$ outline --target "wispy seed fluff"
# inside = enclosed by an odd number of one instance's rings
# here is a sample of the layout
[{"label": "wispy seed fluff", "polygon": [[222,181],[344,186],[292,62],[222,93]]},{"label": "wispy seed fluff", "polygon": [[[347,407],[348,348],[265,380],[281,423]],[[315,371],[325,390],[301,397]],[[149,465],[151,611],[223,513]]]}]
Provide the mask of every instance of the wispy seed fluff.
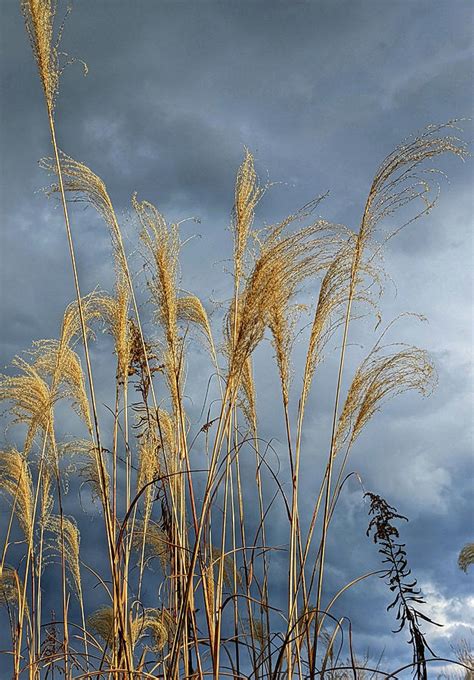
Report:
[{"label": "wispy seed fluff", "polygon": [[357,370],[349,390],[338,423],[333,452],[335,456],[345,442],[351,446],[366,424],[386,400],[406,391],[414,389],[425,395],[429,394],[435,384],[435,374],[433,365],[426,351],[407,345],[395,352],[391,346],[387,347],[376,345]]},{"label": "wispy seed fluff", "polygon": [[[235,304],[233,300],[226,321],[226,334],[230,359],[230,376],[234,378],[240,376],[246,361],[262,338],[267,327],[271,328],[277,350],[277,358],[284,356],[288,342],[288,330],[291,326],[291,302],[300,284],[310,277],[316,275],[327,267],[331,260],[335,247],[340,241],[337,227],[319,219],[317,222],[288,234],[283,233],[288,221],[279,224],[271,228],[264,239],[260,241],[254,266],[237,301],[238,306],[237,319],[235,319]],[[287,383],[287,367],[280,361],[280,368],[285,384]],[[234,343],[232,340],[234,327],[236,330]]]},{"label": "wispy seed fluff", "polygon": [[48,108],[51,113],[54,109],[55,97],[57,92],[60,72],[58,53],[58,42],[53,42],[53,35],[54,21],[57,4],[56,0],[21,0],[21,7],[24,17],[27,30],[43,87]]},{"label": "wispy seed fluff", "polygon": [[0,490],[7,495],[11,503],[15,508],[15,512],[20,526],[23,532],[25,539],[28,544],[32,541],[34,525],[34,499],[32,482],[32,478],[28,462],[25,456],[14,448],[11,448],[0,452]]},{"label": "wispy seed fluff", "polygon": [[67,565],[72,578],[73,586],[79,600],[82,600],[82,591],[80,567],[80,534],[75,520],[71,517],[63,516],[62,521],[60,515],[53,515],[48,518],[45,528],[54,535],[54,539],[50,542],[49,547],[52,552],[61,555],[61,544],[64,539],[64,551]]}]

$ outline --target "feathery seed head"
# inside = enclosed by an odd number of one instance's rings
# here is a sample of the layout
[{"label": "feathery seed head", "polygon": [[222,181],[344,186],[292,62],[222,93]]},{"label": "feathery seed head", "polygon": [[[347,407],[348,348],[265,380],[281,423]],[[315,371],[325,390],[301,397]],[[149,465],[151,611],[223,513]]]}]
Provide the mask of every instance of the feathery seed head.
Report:
[{"label": "feathery seed head", "polygon": [[386,157],[378,169],[369,193],[359,234],[360,251],[372,237],[377,226],[381,221],[413,202],[421,201],[421,206],[416,215],[390,233],[387,238],[391,238],[403,228],[421,216],[430,212],[437,199],[437,194],[433,198],[431,182],[434,176],[442,174],[436,168],[423,166],[425,163],[443,154],[452,154],[463,159],[467,156],[466,145],[452,134],[445,134],[446,130],[456,130],[456,120],[445,124],[428,126],[422,134],[408,138]]},{"label": "feathery seed head", "polygon": [[32,353],[34,369],[46,380],[50,381],[52,391],[53,404],[59,399],[70,399],[75,410],[87,425],[89,432],[92,432],[92,425],[84,376],[80,359],[76,352],[67,345],[55,340],[44,340],[36,342]]},{"label": "feathery seed head", "polygon": [[82,598],[82,590],[80,568],[80,534],[75,520],[71,517],[63,516],[61,521],[60,515],[50,515],[46,522],[45,528],[54,534],[54,540],[50,542],[49,548],[55,555],[61,555],[61,545],[64,540],[64,552],[66,560],[72,579],[74,590],[79,600]]},{"label": "feathery seed head", "polygon": [[212,353],[214,347],[213,342],[212,333],[208,317],[205,309],[201,301],[197,296],[191,295],[177,299],[177,319],[180,321],[193,324],[202,330],[209,344]]},{"label": "feathery seed head", "polygon": [[114,626],[114,615],[112,607],[107,606],[98,609],[92,614],[87,617],[87,628],[102,638],[106,642],[110,642],[113,636]]},{"label": "feathery seed head", "polygon": [[[84,461],[80,463],[79,471],[79,475],[85,483],[89,484],[91,489],[92,497],[94,501],[98,498],[104,500],[104,491],[100,472],[101,466],[98,449],[93,445],[91,441],[83,440],[78,440],[78,448],[74,449],[74,453],[78,453],[84,457]],[[107,493],[110,485],[110,478],[107,468],[103,466],[103,470],[105,477],[104,482]]]},{"label": "feathery seed head", "polygon": [[[132,650],[139,640],[146,635],[150,635],[153,641],[153,649],[156,651],[161,651],[168,641],[173,629],[174,623],[172,616],[168,610],[164,609],[154,609],[150,608],[131,617],[130,622],[130,634]],[[114,628],[113,608],[108,606],[99,609],[87,618],[88,627],[105,641],[110,642],[113,636]]]},{"label": "feathery seed head", "polygon": [[21,0],[21,6],[27,30],[43,87],[48,109],[52,114],[54,109],[55,99],[58,88],[60,71],[58,53],[58,43],[53,43],[53,37],[54,21],[57,4],[56,0]]},{"label": "feathery seed head", "polygon": [[[273,227],[263,240],[259,241],[259,251],[252,271],[247,279],[242,293],[237,300],[237,319],[235,319],[235,301],[232,302],[226,321],[226,334],[230,357],[230,377],[239,377],[244,364],[262,338],[267,327],[273,326],[275,344],[280,345],[280,353],[285,351],[282,347],[288,343],[288,328],[292,327],[289,318],[291,302],[300,285],[306,280],[322,271],[329,263],[335,247],[340,240],[340,228],[321,220],[288,234],[283,234],[283,229],[290,222],[281,223]],[[286,381],[286,369],[283,364],[281,368]],[[291,217],[290,221],[298,219],[299,215]],[[236,328],[235,341],[233,343],[234,332]]]},{"label": "feathery seed head", "polygon": [[174,628],[174,621],[172,615],[167,609],[147,608],[144,612],[136,616],[132,620],[132,639],[134,645],[141,638],[145,636],[150,636],[153,642],[152,650],[156,652],[161,652],[170,639]]},{"label": "feathery seed head", "polygon": [[13,568],[5,565],[0,570],[0,605],[15,606],[19,607],[21,595],[21,582],[19,579],[17,571]]},{"label": "feathery seed head", "polygon": [[0,399],[10,403],[8,410],[13,416],[13,422],[25,424],[28,428],[24,446],[25,453],[29,453],[38,430],[52,438],[53,434],[53,411],[54,397],[48,384],[41,376],[34,366],[30,364],[23,358],[16,356],[12,361],[12,365],[21,371],[20,375],[12,376],[0,375]]},{"label": "feathery seed head", "polygon": [[255,208],[265,190],[260,187],[258,183],[258,179],[255,170],[253,156],[248,149],[245,149],[245,158],[237,173],[235,189],[235,200],[232,223],[232,229],[234,237],[234,275],[237,282],[240,279],[243,269],[245,253],[250,232],[253,223]]},{"label": "feathery seed head", "polygon": [[[94,337],[91,325],[94,321],[101,321],[104,317],[104,307],[106,307],[109,297],[98,291],[94,291],[81,298],[81,305],[88,337]],[[64,313],[60,337],[60,343],[66,345],[74,346],[77,341],[82,338],[82,333],[80,317],[77,300],[69,304]]]},{"label": "feathery seed head", "polygon": [[168,225],[165,219],[153,205],[146,201],[138,202],[135,195],[132,198],[132,204],[142,227],[140,237],[145,247],[152,266],[152,279],[149,285],[156,305],[158,318],[162,325],[169,348],[177,361],[178,343],[176,323],[177,319],[177,302],[179,263],[178,259],[181,245],[177,224]]},{"label": "feathery seed head", "polygon": [[[84,164],[60,151],[60,164],[63,181],[63,187],[65,191],[74,194],[73,201],[88,203],[95,208],[107,224],[111,237],[117,271],[123,273],[126,268],[125,257],[122,238],[117,218],[110,198],[103,180]],[[55,159],[48,157],[40,159],[40,166],[50,174],[57,175],[57,168]],[[52,184],[46,192],[49,194],[59,193],[59,184]]]},{"label": "feathery seed head", "polygon": [[467,543],[462,549],[459,554],[458,559],[458,565],[465,573],[470,565],[474,564],[474,543]]},{"label": "feathery seed head", "polygon": [[388,347],[381,346],[377,344],[357,370],[347,395],[345,403],[339,419],[335,440],[333,455],[337,453],[347,440],[350,447],[364,426],[379,409],[384,401],[409,390],[415,389],[425,396],[431,392],[435,384],[435,376],[434,367],[427,352],[415,347],[407,346],[396,352],[387,352]]},{"label": "feathery seed head", "polygon": [[34,499],[32,479],[29,464],[25,456],[14,448],[0,452],[0,491],[8,496],[10,501],[15,508],[15,513],[27,543],[31,542],[33,537],[34,511]]},{"label": "feathery seed head", "polygon": [[153,431],[148,431],[145,436],[141,437],[138,458],[137,489],[137,494],[146,486],[143,497],[144,499],[144,507],[145,521],[147,521],[151,513],[153,497],[153,486],[149,483],[157,478],[160,472],[160,461],[159,457],[160,443],[159,439]]},{"label": "feathery seed head", "polygon": [[147,522],[141,521],[136,523],[136,525],[133,536],[133,542],[132,544],[134,549],[141,552],[144,540],[145,542],[145,555],[148,561],[158,556],[163,571],[165,571],[170,562],[170,551],[169,542],[165,533],[156,522],[150,521]]},{"label": "feathery seed head", "polygon": [[130,297],[130,290],[124,275],[119,273],[117,277],[114,297],[103,297],[102,302],[104,319],[115,341],[115,352],[117,356],[117,377],[120,383],[124,383],[126,378],[129,374],[129,370],[132,356],[133,344],[133,331],[132,324],[129,317]]}]

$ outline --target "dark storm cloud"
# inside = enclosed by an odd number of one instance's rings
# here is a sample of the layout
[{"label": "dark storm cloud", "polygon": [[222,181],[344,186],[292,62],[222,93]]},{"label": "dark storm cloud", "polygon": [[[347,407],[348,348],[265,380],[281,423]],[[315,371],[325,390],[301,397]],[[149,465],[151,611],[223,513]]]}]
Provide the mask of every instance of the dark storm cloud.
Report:
[{"label": "dark storm cloud", "polygon": [[[235,0],[223,2],[122,2],[77,2],[64,30],[63,49],[88,63],[90,71],[85,79],[79,62],[65,69],[57,109],[58,136],[63,150],[86,163],[105,180],[120,216],[129,209],[131,192],[154,202],[171,218],[199,217],[202,224],[184,223],[183,234],[201,234],[185,249],[183,260],[184,287],[217,300],[225,299],[229,289],[220,276],[231,251],[227,227],[233,200],[233,182],[245,145],[255,152],[261,178],[286,183],[271,188],[262,202],[259,222],[283,216],[329,188],[330,194],[319,210],[324,216],[356,228],[372,176],[381,159],[407,135],[431,123],[470,115],[472,108],[472,6],[466,1],[380,3],[376,1],[255,2]],[[411,560],[421,585],[427,586],[448,626],[437,638],[437,650],[449,655],[449,644],[461,635],[459,611],[470,607],[469,578],[455,567],[457,551],[472,535],[472,505],[469,496],[472,471],[472,383],[467,376],[472,365],[472,163],[441,161],[452,182],[443,186],[439,207],[429,218],[402,233],[387,251],[387,267],[397,284],[397,294],[389,281],[383,310],[386,321],[405,310],[425,313],[431,324],[403,323],[393,336],[426,347],[433,353],[440,377],[439,389],[429,401],[406,395],[370,425],[356,447],[350,469],[360,470],[365,486],[383,494],[413,520],[404,530]],[[2,325],[1,365],[36,338],[56,335],[63,308],[74,296],[60,211],[37,190],[49,183],[36,161],[50,152],[44,104],[17,2],[3,0],[2,12],[1,199],[2,208],[0,321]],[[347,579],[379,566],[376,550],[364,536],[367,518],[359,487],[350,485],[335,518],[335,536],[328,549],[328,591],[335,592]],[[369,646],[375,658],[385,646],[388,660],[395,663],[408,657],[405,642],[389,632],[395,624],[385,611],[388,591],[379,581],[352,589],[340,606],[341,615],[349,610],[361,647]],[[73,222],[83,291],[112,286],[108,233],[92,210],[75,209]],[[319,394],[333,393],[331,363],[321,373],[308,412],[305,443],[310,453],[305,470],[304,506],[308,510],[318,482],[313,471],[323,465],[330,404],[320,403]],[[261,397],[263,438],[273,439],[284,468],[284,436],[275,405]],[[189,374],[192,413],[197,420],[207,379],[191,356]],[[257,375],[263,381],[262,395],[276,390],[269,343],[258,352]],[[107,402],[113,367],[97,360],[101,402]],[[353,339],[375,341],[363,325]],[[351,367],[363,355],[353,348],[347,361]],[[133,250],[133,225],[123,220],[131,241],[127,248]],[[294,356],[299,367],[304,345],[299,343]],[[275,540],[283,545],[288,537],[282,532]]]}]

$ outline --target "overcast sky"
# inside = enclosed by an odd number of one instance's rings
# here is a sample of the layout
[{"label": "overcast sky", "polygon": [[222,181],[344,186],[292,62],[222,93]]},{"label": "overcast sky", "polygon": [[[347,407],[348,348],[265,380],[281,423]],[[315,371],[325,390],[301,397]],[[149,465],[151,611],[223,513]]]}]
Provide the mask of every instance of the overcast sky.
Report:
[{"label": "overcast sky", "polygon": [[[183,286],[202,295],[207,307],[228,295],[230,279],[223,283],[223,268],[231,252],[229,226],[235,174],[246,146],[254,152],[259,176],[277,183],[263,200],[256,224],[282,217],[320,193],[331,191],[319,210],[324,217],[356,229],[371,180],[380,161],[406,136],[430,124],[473,115],[473,13],[471,0],[246,1],[76,0],[64,33],[62,49],[89,64],[87,78],[77,63],[64,72],[56,112],[59,146],[70,155],[86,163],[105,180],[117,211],[133,238],[126,217],[132,192],[153,202],[171,219],[200,218],[183,224],[183,236],[200,235],[184,251]],[[350,467],[361,472],[365,487],[383,495],[411,520],[403,530],[413,571],[431,604],[424,610],[446,626],[427,635],[438,654],[450,655],[450,646],[474,628],[473,572],[467,575],[457,568],[457,554],[464,543],[474,539],[472,492],[473,411],[472,382],[473,239],[472,160],[441,159],[438,164],[447,174],[436,210],[391,242],[384,260],[396,286],[388,282],[382,309],[386,322],[403,310],[426,314],[429,323],[400,322],[394,338],[428,348],[439,372],[439,388],[429,400],[404,395],[370,423],[354,451]],[[74,296],[64,231],[59,210],[39,190],[48,183],[36,161],[51,152],[42,94],[17,1],[1,0],[1,195],[0,280],[1,366],[36,339],[55,336],[64,307]],[[376,549],[364,535],[367,519],[360,488],[354,484],[343,497],[334,525],[338,539],[329,546],[329,584],[336,586],[379,564]],[[392,635],[393,617],[385,612],[390,596],[384,584],[372,581],[349,594],[342,610],[352,617],[361,650],[369,646],[375,658],[384,648],[388,665],[410,659],[403,636]],[[108,235],[92,212],[75,211],[74,225],[83,291],[112,285]],[[281,419],[268,399],[261,399],[262,419],[267,437],[281,435]],[[326,414],[311,400],[305,440],[310,443]],[[257,374],[268,391],[274,384],[267,371],[269,344],[257,356]],[[462,122],[466,142],[472,138],[472,123]],[[205,384],[206,376],[193,377],[191,360],[189,383]],[[348,366],[361,356],[355,347]],[[301,365],[302,348],[297,347],[295,359]]]}]

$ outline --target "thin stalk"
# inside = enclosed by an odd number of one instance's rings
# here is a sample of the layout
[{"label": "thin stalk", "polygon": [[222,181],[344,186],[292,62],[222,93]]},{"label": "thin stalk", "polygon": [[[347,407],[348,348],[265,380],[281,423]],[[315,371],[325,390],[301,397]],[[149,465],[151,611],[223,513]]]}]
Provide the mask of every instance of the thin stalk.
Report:
[{"label": "thin stalk", "polygon": [[[53,113],[49,105],[47,108],[51,139],[57,169],[58,183],[63,211],[75,288],[86,362],[86,369],[88,380],[95,434],[95,444],[97,451],[97,462],[103,505],[110,565],[114,586],[114,592],[119,592],[119,584],[113,539],[113,529],[106,480],[105,468],[103,458],[94,385],[88,345],[87,333],[76,262],[75,252],[70,223],[57,142],[56,137]],[[126,641],[127,635],[125,622],[120,612],[119,623],[121,637],[125,644],[125,660],[127,671],[131,671],[133,664],[129,647]]]},{"label": "thin stalk", "polygon": [[334,458],[334,451],[340,396],[341,390],[345,356],[351,313],[352,304],[355,292],[357,272],[362,252],[362,238],[365,219],[368,209],[366,205],[361,230],[358,235],[351,270],[350,285],[344,324],[344,329],[339,364],[334,407],[333,411],[331,436],[325,488],[324,510],[320,554],[316,603],[314,651],[310,666],[310,676],[312,680],[315,676],[315,670],[318,642],[318,619],[321,602],[323,581],[325,553],[327,540],[328,521],[330,502],[332,473]]},{"label": "thin stalk", "polygon": [[[251,604],[251,589],[248,560],[247,556],[244,508],[242,487],[240,471],[240,462],[237,445],[236,448],[237,453],[235,457],[236,477],[238,492],[238,496],[239,518],[241,541],[243,548],[243,562],[247,597],[245,599],[247,607],[249,624],[251,627],[253,624],[253,614]],[[253,637],[251,635],[251,660],[253,669],[257,667],[257,653]]]}]

